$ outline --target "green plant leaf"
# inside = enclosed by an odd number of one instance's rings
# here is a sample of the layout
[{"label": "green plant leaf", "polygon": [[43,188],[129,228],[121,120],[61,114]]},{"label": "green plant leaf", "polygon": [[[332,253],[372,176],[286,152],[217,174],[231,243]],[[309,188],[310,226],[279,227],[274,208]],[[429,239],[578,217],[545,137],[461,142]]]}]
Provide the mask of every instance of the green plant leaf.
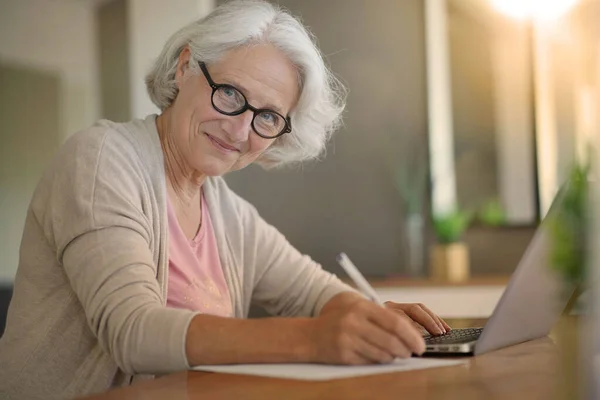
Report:
[{"label": "green plant leaf", "polygon": [[588,183],[589,166],[576,164],[572,168],[563,191],[559,194],[560,198],[556,209],[552,210],[548,226],[551,237],[551,248],[550,252],[551,262],[551,268],[561,274],[565,280],[576,284],[584,281],[586,248],[586,234]]},{"label": "green plant leaf", "polygon": [[457,210],[446,214],[433,216],[433,225],[438,243],[446,244],[453,243],[460,241],[462,235],[469,225],[472,219],[472,215],[464,211]]},{"label": "green plant leaf", "polygon": [[499,226],[505,224],[506,220],[506,215],[501,203],[498,199],[492,199],[484,204],[478,214],[478,219],[482,224],[490,226]]}]

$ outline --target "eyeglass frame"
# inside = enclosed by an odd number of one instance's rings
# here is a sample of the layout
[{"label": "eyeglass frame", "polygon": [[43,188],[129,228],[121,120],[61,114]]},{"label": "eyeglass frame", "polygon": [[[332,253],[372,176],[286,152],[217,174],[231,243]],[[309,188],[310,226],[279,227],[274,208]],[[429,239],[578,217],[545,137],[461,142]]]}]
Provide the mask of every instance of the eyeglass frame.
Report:
[{"label": "eyeglass frame", "polygon": [[[290,133],[292,129],[291,120],[289,116],[285,117],[281,114],[273,110],[266,108],[257,108],[249,104],[248,100],[242,91],[230,84],[217,84],[212,78],[209,73],[205,63],[199,60],[199,65],[209,85],[212,89],[211,99],[211,103],[214,109],[223,115],[232,116],[240,115],[250,109],[253,113],[253,117],[251,122],[251,126],[254,132],[261,137],[267,139],[275,139],[286,133]],[[244,100],[245,104],[238,110],[234,112],[225,112],[217,107],[214,102],[214,96],[217,90],[224,87],[231,88],[239,93]],[[254,122],[256,115],[263,112],[273,113],[282,118],[285,124],[282,130],[275,136],[266,136],[258,132],[258,131],[255,127]]]}]

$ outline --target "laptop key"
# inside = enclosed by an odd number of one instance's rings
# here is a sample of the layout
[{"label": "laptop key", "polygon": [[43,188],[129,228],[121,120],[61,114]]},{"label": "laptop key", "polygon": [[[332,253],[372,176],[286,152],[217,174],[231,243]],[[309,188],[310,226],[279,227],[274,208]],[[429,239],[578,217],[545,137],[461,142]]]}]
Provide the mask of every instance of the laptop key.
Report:
[{"label": "laptop key", "polygon": [[465,343],[473,341],[478,339],[483,329],[484,328],[470,328],[468,329],[463,329],[453,330],[446,334],[438,336],[428,336],[424,337],[425,343],[428,344],[450,344]]}]

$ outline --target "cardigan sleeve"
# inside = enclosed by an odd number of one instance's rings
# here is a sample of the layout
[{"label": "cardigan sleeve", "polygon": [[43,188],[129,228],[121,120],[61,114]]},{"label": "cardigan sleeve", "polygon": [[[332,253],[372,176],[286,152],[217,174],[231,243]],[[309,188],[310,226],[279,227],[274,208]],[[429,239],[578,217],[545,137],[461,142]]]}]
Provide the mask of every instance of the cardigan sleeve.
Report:
[{"label": "cardigan sleeve", "polygon": [[72,139],[59,155],[65,159],[55,170],[51,193],[42,222],[46,235],[55,247],[58,259],[85,313],[89,327],[103,348],[125,373],[159,374],[188,368],[185,352],[185,339],[188,326],[195,312],[165,308],[151,246],[160,239],[153,237],[148,207],[148,188],[144,188],[142,168],[134,146],[114,138],[105,130],[92,130]]}]

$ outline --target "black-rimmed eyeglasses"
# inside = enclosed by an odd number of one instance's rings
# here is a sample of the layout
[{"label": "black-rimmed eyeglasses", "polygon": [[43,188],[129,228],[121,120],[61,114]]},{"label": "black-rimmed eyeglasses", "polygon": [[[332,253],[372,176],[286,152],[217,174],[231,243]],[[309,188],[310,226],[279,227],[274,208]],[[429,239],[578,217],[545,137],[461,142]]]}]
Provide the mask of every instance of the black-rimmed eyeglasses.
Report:
[{"label": "black-rimmed eyeglasses", "polygon": [[251,124],[253,129],[259,136],[269,139],[273,139],[291,131],[291,121],[289,117],[285,117],[275,111],[268,109],[258,109],[250,105],[242,92],[233,86],[228,84],[218,84],[213,81],[204,62],[199,62],[200,67],[207,81],[212,89],[211,101],[214,108],[219,112],[225,115],[232,116],[239,115],[250,109],[254,114]]}]

